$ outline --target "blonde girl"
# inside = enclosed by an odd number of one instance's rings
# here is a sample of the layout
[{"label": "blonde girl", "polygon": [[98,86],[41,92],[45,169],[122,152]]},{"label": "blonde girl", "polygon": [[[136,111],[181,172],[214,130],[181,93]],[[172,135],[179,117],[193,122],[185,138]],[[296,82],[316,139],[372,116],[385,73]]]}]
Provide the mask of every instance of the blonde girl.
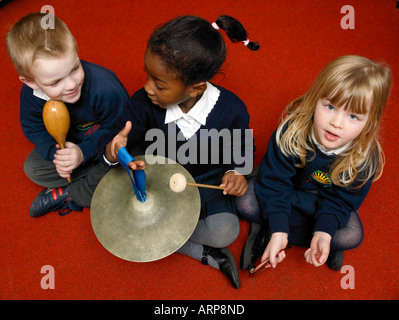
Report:
[{"label": "blonde girl", "polygon": [[343,56],[332,61],[323,69],[307,93],[290,103],[283,114],[283,120],[272,136],[256,177],[248,178],[249,189],[246,195],[236,200],[238,210],[242,217],[252,222],[248,239],[243,250],[240,264],[242,269],[251,268],[260,255],[263,261],[270,258],[270,266],[274,267],[284,259],[286,255],[284,250],[288,243],[295,245],[308,247],[305,253],[305,258],[308,263],[319,266],[325,263],[332,269],[340,270],[343,262],[343,251],[357,247],[363,240],[363,228],[357,212],[368,192],[372,182],[381,177],[384,163],[384,155],[377,138],[382,116],[391,88],[391,69],[385,64],[375,62],[360,56]]}]

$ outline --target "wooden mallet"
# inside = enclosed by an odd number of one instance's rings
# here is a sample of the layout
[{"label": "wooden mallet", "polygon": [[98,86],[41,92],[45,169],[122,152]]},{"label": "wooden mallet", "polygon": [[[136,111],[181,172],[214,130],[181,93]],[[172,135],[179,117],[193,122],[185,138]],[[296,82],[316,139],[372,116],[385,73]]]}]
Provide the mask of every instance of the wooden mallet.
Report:
[{"label": "wooden mallet", "polygon": [[189,183],[184,175],[180,173],[176,173],[171,176],[170,181],[171,182],[169,182],[171,190],[174,192],[179,193],[185,190],[186,186],[195,186],[199,187],[216,189],[223,190],[226,188],[218,186],[206,184],[193,183]]},{"label": "wooden mallet", "polygon": [[[65,148],[66,137],[70,127],[70,117],[69,112],[66,106],[63,102],[55,100],[48,100],[44,106],[42,116],[43,114],[43,121],[46,128],[49,133],[56,141],[59,144],[61,149]],[[71,182],[71,178],[67,178],[68,181]]]}]

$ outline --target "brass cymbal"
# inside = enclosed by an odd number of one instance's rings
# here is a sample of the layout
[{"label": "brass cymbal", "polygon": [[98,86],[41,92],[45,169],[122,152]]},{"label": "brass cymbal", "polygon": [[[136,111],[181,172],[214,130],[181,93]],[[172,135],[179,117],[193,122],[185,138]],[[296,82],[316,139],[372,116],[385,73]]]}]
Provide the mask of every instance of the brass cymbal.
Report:
[{"label": "brass cymbal", "polygon": [[147,200],[143,203],[138,200],[134,193],[130,179],[126,171],[121,167],[111,169],[103,178],[94,192],[91,205],[91,221],[94,232],[99,241],[109,252],[122,259],[137,262],[147,262],[161,259],[177,251],[191,236],[198,222],[200,211],[200,197],[198,188],[191,187],[180,193],[176,193],[171,190],[169,185],[170,177],[175,173],[182,173],[189,182],[195,182],[189,172],[179,164],[172,160],[158,156],[147,155],[135,157],[136,160],[142,160],[146,162],[146,186]]}]

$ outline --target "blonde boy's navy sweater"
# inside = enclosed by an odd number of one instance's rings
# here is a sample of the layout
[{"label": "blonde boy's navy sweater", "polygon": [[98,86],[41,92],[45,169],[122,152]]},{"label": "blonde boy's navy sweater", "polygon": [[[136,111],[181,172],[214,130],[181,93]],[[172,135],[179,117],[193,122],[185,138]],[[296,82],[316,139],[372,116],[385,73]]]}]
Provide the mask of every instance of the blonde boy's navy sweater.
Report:
[{"label": "blonde boy's navy sweater", "polygon": [[[82,66],[85,73],[85,77],[80,99],[74,104],[66,104],[70,114],[70,128],[66,140],[74,143],[78,145],[82,151],[84,158],[84,163],[91,160],[97,159],[97,143],[100,137],[106,132],[111,129],[114,122],[126,108],[130,98],[125,88],[113,72],[101,66],[81,60]],[[29,141],[35,145],[38,152],[45,160],[53,160],[56,151],[54,138],[46,131],[43,121],[42,114],[44,105],[47,101],[35,96],[32,89],[26,85],[23,85],[20,96],[20,120],[23,132]]]}]

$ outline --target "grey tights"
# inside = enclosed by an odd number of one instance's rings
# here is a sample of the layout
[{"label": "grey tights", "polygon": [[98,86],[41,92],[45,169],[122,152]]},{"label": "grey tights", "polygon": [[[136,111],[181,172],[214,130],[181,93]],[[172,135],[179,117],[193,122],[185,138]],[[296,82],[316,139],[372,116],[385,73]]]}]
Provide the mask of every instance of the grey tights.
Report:
[{"label": "grey tights", "polygon": [[[203,253],[203,245],[205,245],[216,248],[221,248],[226,247],[232,243],[237,237],[239,233],[239,221],[236,215],[228,212],[224,212],[212,215],[200,220],[199,220],[195,230],[190,238],[177,252],[184,255],[189,256],[200,261]],[[208,264],[214,268],[219,269],[217,262],[212,257],[208,257]]]}]

